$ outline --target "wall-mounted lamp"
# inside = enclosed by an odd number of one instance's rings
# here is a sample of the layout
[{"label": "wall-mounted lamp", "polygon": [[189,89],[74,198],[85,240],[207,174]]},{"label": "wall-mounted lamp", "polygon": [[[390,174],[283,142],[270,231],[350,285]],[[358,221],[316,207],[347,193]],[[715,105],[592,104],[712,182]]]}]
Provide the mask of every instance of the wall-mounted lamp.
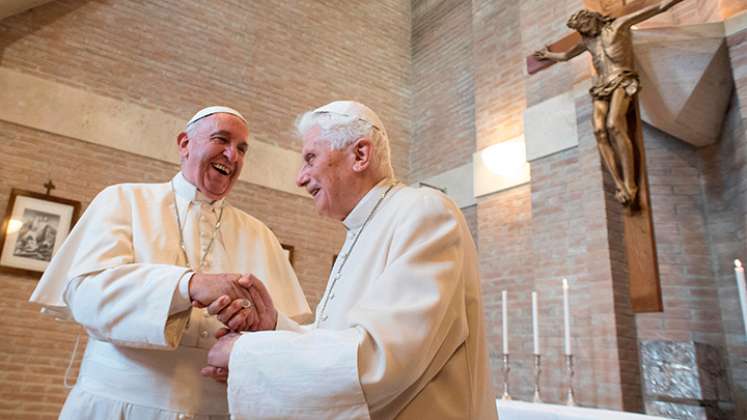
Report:
[{"label": "wall-mounted lamp", "polygon": [[530,181],[530,167],[526,160],[525,141],[523,135],[488,147],[478,152],[473,155],[474,171],[474,193],[476,197],[503,190],[526,183]]}]

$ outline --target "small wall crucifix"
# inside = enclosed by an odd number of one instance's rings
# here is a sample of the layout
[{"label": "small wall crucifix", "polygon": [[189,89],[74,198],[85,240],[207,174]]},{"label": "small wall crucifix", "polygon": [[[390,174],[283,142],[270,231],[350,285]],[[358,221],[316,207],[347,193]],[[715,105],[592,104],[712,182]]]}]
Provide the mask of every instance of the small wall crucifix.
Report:
[{"label": "small wall crucifix", "polygon": [[54,183],[53,183],[51,179],[50,179],[47,181],[48,182],[42,185],[46,188],[46,193],[45,193],[48,197],[51,193],[51,190],[55,189],[56,187]]}]

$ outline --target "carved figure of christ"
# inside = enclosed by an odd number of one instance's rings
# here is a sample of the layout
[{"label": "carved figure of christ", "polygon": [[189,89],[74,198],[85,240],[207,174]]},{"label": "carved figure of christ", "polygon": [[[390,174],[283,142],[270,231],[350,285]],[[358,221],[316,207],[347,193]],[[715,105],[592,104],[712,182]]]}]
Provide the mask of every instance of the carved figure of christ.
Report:
[{"label": "carved figure of christ", "polygon": [[630,299],[634,313],[663,311],[655,242],[648,191],[643,142],[637,108],[636,94],[639,88],[638,76],[634,69],[631,26],[664,12],[684,0],[668,0],[652,5],[648,2],[628,5],[623,10],[624,14],[616,18],[585,10],[576,13],[568,20],[568,26],[577,31],[552,45],[553,52],[548,46],[527,58],[528,72],[533,74],[557,61],[566,61],[585,52],[589,52],[596,72],[590,92],[593,103],[592,123],[597,144],[604,165],[613,178],[616,189],[615,197],[626,209],[624,220],[625,245],[630,283]]}]

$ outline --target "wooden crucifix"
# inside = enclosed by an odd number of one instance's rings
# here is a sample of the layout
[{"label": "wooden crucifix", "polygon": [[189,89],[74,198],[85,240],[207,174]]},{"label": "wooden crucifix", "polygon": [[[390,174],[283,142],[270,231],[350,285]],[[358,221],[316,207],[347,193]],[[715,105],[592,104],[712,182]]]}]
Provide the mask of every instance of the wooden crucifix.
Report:
[{"label": "wooden crucifix", "polygon": [[620,16],[614,17],[583,9],[571,16],[567,23],[568,27],[576,31],[553,45],[536,52],[526,60],[530,74],[536,73],[554,62],[566,61],[585,52],[590,52],[595,73],[590,93],[593,103],[592,123],[597,144],[604,165],[615,183],[615,198],[624,208],[624,226],[625,244],[630,282],[630,297],[634,312],[661,312],[663,308],[653,225],[650,206],[641,121],[636,96],[639,89],[639,78],[635,70],[631,33],[632,26],[666,11],[683,0],[665,0],[658,4],[640,7],[632,11],[630,7],[624,8]]}]

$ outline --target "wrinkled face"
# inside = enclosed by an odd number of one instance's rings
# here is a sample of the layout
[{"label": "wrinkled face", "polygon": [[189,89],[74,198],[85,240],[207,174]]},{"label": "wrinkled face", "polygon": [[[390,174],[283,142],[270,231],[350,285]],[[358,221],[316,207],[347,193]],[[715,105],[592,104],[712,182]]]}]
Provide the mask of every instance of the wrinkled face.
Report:
[{"label": "wrinkled face", "polygon": [[302,155],[304,163],[299,172],[296,182],[299,187],[305,188],[314,200],[315,206],[320,215],[342,221],[352,209],[355,203],[350,203],[350,193],[344,184],[345,179],[352,174],[352,168],[354,156],[350,151],[350,145],[338,150],[331,149],[330,142],[320,137],[320,126],[314,126],[306,132],[303,138],[303,145]]},{"label": "wrinkled face", "polygon": [[199,191],[212,200],[224,198],[230,191],[241,172],[248,147],[248,129],[245,123],[239,118],[233,115],[224,113],[217,113],[206,117],[196,122],[189,133],[181,133],[178,138],[178,144],[182,162],[182,172],[186,179],[195,185]]}]

